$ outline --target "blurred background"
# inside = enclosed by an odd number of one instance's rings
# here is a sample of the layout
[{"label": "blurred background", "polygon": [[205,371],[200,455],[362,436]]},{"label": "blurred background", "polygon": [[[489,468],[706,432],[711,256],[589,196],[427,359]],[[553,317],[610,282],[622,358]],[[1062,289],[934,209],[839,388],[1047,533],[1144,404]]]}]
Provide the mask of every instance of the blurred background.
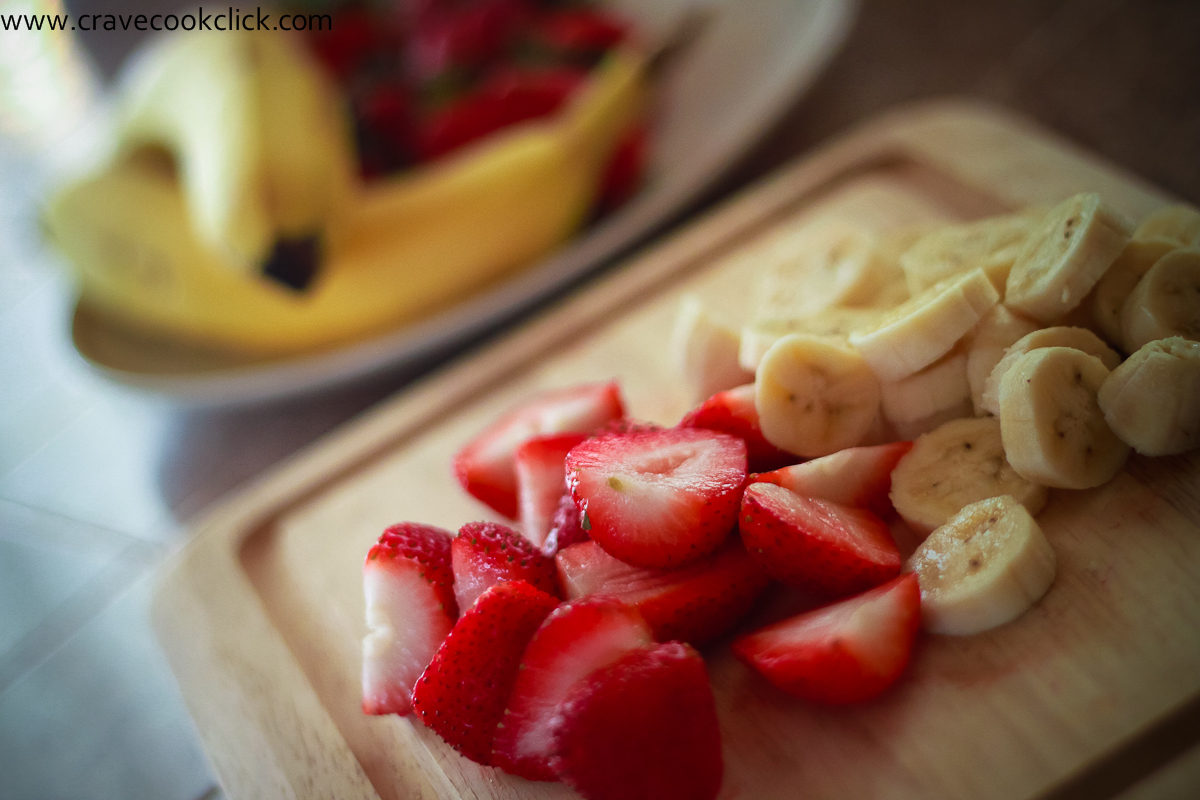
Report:
[{"label": "blurred background", "polygon": [[[187,541],[188,522],[219,498],[436,366],[494,334],[492,327],[418,362],[318,392],[219,408],[194,407],[108,381],[75,352],[69,332],[74,295],[61,257],[46,245],[39,220],[51,188],[104,147],[88,130],[101,123],[117,71],[149,34],[130,31],[21,36],[0,29],[0,665],[0,798],[207,798],[221,796],[177,688],[148,624],[154,569]],[[963,95],[1009,108],[1192,204],[1200,201],[1200,4],[1186,0],[865,0],[846,8],[848,27],[811,85],[799,86],[762,135],[714,181],[655,226],[655,234],[682,223],[879,112],[909,101]],[[1130,797],[1187,789],[1200,755],[1194,751]],[[72,15],[117,13],[111,1],[77,0],[56,8]],[[1,0],[0,15],[54,12],[56,4]],[[129,0],[119,14],[160,13],[180,4]],[[566,291],[561,287],[521,313],[535,313]]]}]

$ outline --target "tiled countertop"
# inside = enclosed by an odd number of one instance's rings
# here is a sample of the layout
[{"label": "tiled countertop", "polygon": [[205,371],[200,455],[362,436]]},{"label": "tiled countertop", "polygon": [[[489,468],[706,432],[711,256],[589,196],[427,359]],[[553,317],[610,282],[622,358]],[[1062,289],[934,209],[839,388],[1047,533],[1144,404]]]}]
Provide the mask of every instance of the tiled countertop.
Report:
[{"label": "tiled countertop", "polygon": [[[220,496],[399,387],[399,378],[285,403],[231,411],[187,411],[109,385],[89,372],[64,337],[67,293],[53,258],[38,242],[35,219],[41,176],[20,149],[0,136],[0,798],[161,798],[189,800],[220,795],[172,676],[149,627],[147,610],[155,565],[186,540],[186,521]],[[1121,0],[1028,0],[867,2],[844,50],[814,89],[708,201],[712,202],[858,121],[898,102],[938,94],[970,94],[1013,107],[1194,203],[1200,198],[1200,3]],[[1200,748],[1131,790],[1129,797],[1194,797],[1200,778]]]}]

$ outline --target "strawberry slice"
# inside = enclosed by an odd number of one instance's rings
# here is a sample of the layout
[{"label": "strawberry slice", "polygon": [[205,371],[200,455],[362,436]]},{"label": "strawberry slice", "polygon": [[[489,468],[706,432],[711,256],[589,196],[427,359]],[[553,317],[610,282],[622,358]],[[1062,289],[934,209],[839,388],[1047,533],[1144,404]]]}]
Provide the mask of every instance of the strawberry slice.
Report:
[{"label": "strawberry slice", "polygon": [[553,518],[551,527],[542,548],[544,554],[551,558],[562,549],[581,542],[590,541],[589,535],[582,527],[582,518],[571,494],[568,489],[561,497]]},{"label": "strawberry slice", "polygon": [[536,546],[542,547],[553,524],[554,516],[564,493],[565,481],[565,459],[568,452],[587,437],[583,434],[565,434],[556,436],[533,438],[521,445],[515,453],[515,458],[520,516],[524,536]]},{"label": "strawberry slice", "polygon": [[507,581],[520,580],[554,596],[559,595],[555,564],[514,530],[498,523],[490,522],[472,522],[463,526],[451,544],[451,564],[453,572],[453,589],[458,608],[465,611],[491,586]]},{"label": "strawberry slice", "polygon": [[784,692],[810,701],[833,704],[859,702],[874,698],[894,683],[909,662],[920,624],[920,591],[915,573],[908,573],[870,591],[788,619],[737,639],[731,648],[736,656]]},{"label": "strawberry slice", "polygon": [[718,795],[724,773],[718,719],[703,659],[689,645],[673,642],[635,651],[582,679],[559,707],[559,712],[550,722],[554,753],[549,763],[563,780],[588,800],[710,800]]},{"label": "strawberry slice", "polygon": [[750,471],[773,470],[781,466],[797,462],[799,457],[778,448],[768,442],[762,434],[754,399],[755,393],[754,383],[716,393],[686,415],[678,425],[682,428],[700,428],[718,431],[742,438],[746,444]]},{"label": "strawberry slice", "polygon": [[607,552],[628,563],[645,567],[672,567],[695,561],[715,551],[728,535],[736,520],[739,498],[746,476],[746,445],[740,438],[702,429],[676,428],[600,436],[577,445],[567,457],[567,478],[572,494],[584,518],[583,527]]},{"label": "strawberry slice", "polygon": [[555,557],[561,583],[568,599],[601,594],[612,595],[635,607],[642,613],[658,641],[681,640],[699,647],[726,632],[747,612],[768,584],[768,578],[749,556],[735,536],[713,556],[675,570],[647,569],[628,565],[605,552],[593,541],[577,544],[560,551]]},{"label": "strawberry slice", "polygon": [[875,586],[900,574],[901,557],[886,523],[869,511],[827,501],[802,497],[782,487],[767,483],[753,483],[744,492],[740,517],[741,536],[748,552],[769,576],[789,585],[829,597],[845,596]]},{"label": "strawberry slice", "polygon": [[560,703],[577,682],[596,670],[613,663],[627,653],[654,643],[649,628],[638,611],[613,597],[596,596],[561,604],[549,615],[535,634],[526,650],[504,714],[503,723],[497,730],[493,745],[493,763],[506,771],[532,780],[553,781],[558,779],[548,763],[552,743],[547,725]]},{"label": "strawberry slice", "polygon": [[912,447],[914,443],[905,441],[875,446],[848,448],[829,455],[773,471],[751,476],[751,482],[764,482],[779,485],[799,495],[868,509],[882,516],[888,516],[893,510],[889,496],[892,472],[898,462]]},{"label": "strawberry slice", "polygon": [[445,639],[414,687],[412,701],[414,709],[424,724],[466,757],[483,765],[491,765],[492,741],[517,674],[521,658],[533,634],[557,604],[557,599],[520,580],[496,585],[484,592],[473,606],[466,610]]},{"label": "strawberry slice", "polygon": [[527,404],[503,417],[480,434],[456,455],[453,466],[456,477],[465,490],[504,516],[515,519],[518,515],[517,480],[514,455],[520,445],[534,437],[562,433],[588,433],[625,414],[616,382],[603,384],[590,384],[543,393]]},{"label": "strawberry slice", "polygon": [[364,566],[364,585],[368,633],[363,642],[363,711],[368,714],[407,714],[412,710],[411,697],[413,686],[452,627],[457,613],[450,562],[451,533],[433,526],[405,522],[388,528],[368,553]]}]

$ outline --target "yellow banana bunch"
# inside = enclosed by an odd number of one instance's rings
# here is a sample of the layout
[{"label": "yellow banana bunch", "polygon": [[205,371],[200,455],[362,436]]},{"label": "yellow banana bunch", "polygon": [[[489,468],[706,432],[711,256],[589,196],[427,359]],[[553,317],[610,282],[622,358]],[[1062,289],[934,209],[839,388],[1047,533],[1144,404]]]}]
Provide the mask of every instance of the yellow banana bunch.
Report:
[{"label": "yellow banana bunch", "polygon": [[[352,178],[346,133],[329,124],[320,76],[298,62],[302,55],[282,38],[265,37],[248,67],[258,81],[290,81],[287,90],[256,94],[242,86],[219,103],[213,86],[202,107],[225,122],[205,121],[197,131],[185,130],[186,107],[160,93],[165,110],[137,94],[123,131],[123,153],[108,169],[62,192],[49,207],[46,219],[53,238],[74,266],[85,304],[129,326],[177,339],[259,354],[285,354],[347,341],[420,318],[538,258],[568,237],[584,219],[618,139],[641,112],[644,63],[636,52],[614,50],[559,114],[509,129],[430,164],[363,188]],[[324,255],[313,283],[300,293],[262,276],[258,270],[276,238],[319,231]],[[177,174],[145,155],[144,144],[163,146],[175,156]],[[197,37],[218,42],[208,60],[244,57],[222,41],[241,37]],[[234,67],[204,66],[226,83]],[[249,111],[226,107],[238,97],[248,97]],[[230,129],[247,139],[226,142]]]}]

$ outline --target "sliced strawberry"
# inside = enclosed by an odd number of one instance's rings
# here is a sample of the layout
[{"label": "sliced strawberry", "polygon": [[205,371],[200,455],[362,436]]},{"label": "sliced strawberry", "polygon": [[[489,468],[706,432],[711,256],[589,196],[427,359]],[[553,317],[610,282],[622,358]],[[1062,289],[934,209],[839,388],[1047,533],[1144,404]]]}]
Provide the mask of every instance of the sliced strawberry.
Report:
[{"label": "sliced strawberry", "polygon": [[514,455],[520,445],[534,437],[562,433],[590,433],[625,413],[616,382],[604,384],[590,384],[543,393],[522,407],[508,414],[486,429],[456,455],[453,466],[456,477],[465,490],[503,515],[515,519],[518,513],[517,484]]},{"label": "sliced strawberry", "polygon": [[645,170],[647,143],[647,128],[643,125],[635,125],[623,134],[610,157],[603,176],[596,203],[597,209],[600,214],[608,213],[622,206],[636,194],[642,183]]},{"label": "sliced strawberry", "polygon": [[628,563],[646,567],[679,566],[702,558],[716,550],[730,532],[736,520],[739,498],[746,476],[746,447],[740,438],[701,429],[675,428],[658,431],[641,431],[597,437],[575,447],[567,457],[567,475],[572,494],[584,517],[583,527],[607,552]]},{"label": "sliced strawberry", "polygon": [[799,495],[869,509],[882,516],[886,516],[893,511],[889,496],[891,484],[891,474],[897,463],[912,447],[912,442],[897,442],[876,446],[848,448],[832,454],[770,472],[752,475],[750,481],[771,483],[784,487]]},{"label": "sliced strawberry", "polygon": [[451,545],[451,564],[453,571],[453,589],[458,608],[464,611],[472,606],[489,587],[507,581],[522,580],[541,590],[553,595],[559,595],[555,564],[514,530],[498,523],[490,522],[472,522],[463,526]]},{"label": "sliced strawberry", "polygon": [[598,52],[607,50],[621,42],[628,35],[628,27],[612,15],[601,10],[585,8],[561,9],[547,14],[533,24],[533,37],[556,50],[572,52]]},{"label": "sliced strawberry", "polygon": [[550,437],[537,437],[522,444],[515,453],[515,458],[520,516],[524,536],[536,546],[542,547],[550,530],[564,492],[565,482],[565,459],[568,452],[585,438],[585,434],[564,434]]},{"label": "sliced strawberry", "polygon": [[452,627],[457,613],[450,562],[451,534],[441,528],[413,523],[401,523],[387,529],[368,553],[364,566],[364,585],[368,633],[363,642],[363,711],[369,714],[406,714],[412,710],[411,697],[413,686]]},{"label": "sliced strawberry", "polygon": [[743,439],[747,447],[749,470],[754,471],[772,470],[787,464],[794,464],[800,458],[768,443],[762,433],[755,404],[755,384],[748,384],[714,394],[695,409],[688,413],[678,425],[682,428],[702,428],[726,433]]},{"label": "sliced strawberry", "polygon": [[782,487],[767,483],[753,483],[744,492],[739,523],[742,539],[749,553],[768,575],[789,585],[829,597],[845,596],[875,586],[900,574],[900,555],[886,523],[869,511],[826,501],[802,497]]},{"label": "sliced strawberry", "polygon": [[413,707],[423,723],[466,757],[481,764],[490,765],[493,738],[517,674],[521,658],[531,637],[557,603],[557,599],[520,580],[491,586],[458,620],[417,682],[412,695]]},{"label": "sliced strawberry", "polygon": [[679,640],[698,646],[705,644],[728,630],[747,612],[768,584],[768,577],[753,561],[735,536],[715,554],[703,560],[675,570],[647,569],[628,565],[605,552],[594,542],[585,542],[561,550],[556,557],[560,581],[568,599],[600,594],[612,595],[637,608],[645,618],[658,641]]},{"label": "sliced strawberry", "polygon": [[894,683],[909,662],[920,624],[920,594],[916,574],[908,573],[870,591],[788,619],[737,639],[731,648],[737,657],[783,691],[806,700],[825,703],[849,703],[870,700]]},{"label": "sliced strawberry", "polygon": [[613,597],[595,596],[562,604],[549,615],[535,634],[526,650],[504,714],[503,725],[497,730],[493,746],[493,763],[508,772],[533,780],[552,781],[558,778],[548,765],[551,746],[548,723],[560,703],[577,682],[596,670],[613,663],[628,652],[654,643],[649,628],[637,610]]},{"label": "sliced strawberry", "polygon": [[582,527],[582,518],[572,496],[568,490],[560,498],[558,507],[555,512],[550,530],[542,547],[543,553],[551,557],[564,548],[580,542],[590,541],[589,535]]},{"label": "sliced strawberry", "polygon": [[554,754],[549,763],[563,780],[588,800],[710,800],[718,795],[724,773],[718,719],[703,659],[688,645],[673,642],[635,651],[578,682],[550,723]]}]

